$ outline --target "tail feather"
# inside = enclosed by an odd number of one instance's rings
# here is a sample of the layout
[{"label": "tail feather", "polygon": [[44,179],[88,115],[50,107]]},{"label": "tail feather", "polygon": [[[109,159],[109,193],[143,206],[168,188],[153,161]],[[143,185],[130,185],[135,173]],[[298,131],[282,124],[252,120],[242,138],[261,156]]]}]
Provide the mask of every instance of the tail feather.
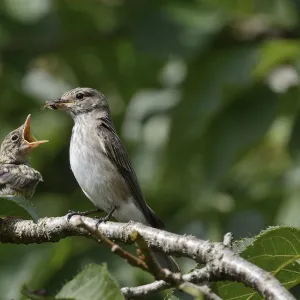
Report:
[{"label": "tail feather", "polygon": [[[170,256],[162,252],[152,251],[151,252],[155,260],[156,260],[159,265],[163,268],[169,269],[172,273],[177,273],[181,272],[179,267],[175,260]],[[164,229],[165,227],[163,223],[156,215],[152,209],[148,206],[148,216],[147,214],[149,224],[153,227],[156,228],[160,229]]]},{"label": "tail feather", "polygon": [[169,256],[166,254],[162,252],[156,252],[153,251],[152,253],[154,258],[161,267],[164,268],[168,269],[172,272],[174,273],[178,273],[181,272],[179,267],[175,260],[174,261],[173,257]]}]

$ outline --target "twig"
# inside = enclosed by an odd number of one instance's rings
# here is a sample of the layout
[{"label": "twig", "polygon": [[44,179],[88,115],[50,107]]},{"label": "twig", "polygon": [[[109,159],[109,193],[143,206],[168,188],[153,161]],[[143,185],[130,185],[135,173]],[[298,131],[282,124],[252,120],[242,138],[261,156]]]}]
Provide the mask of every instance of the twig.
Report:
[{"label": "twig", "polygon": [[[174,285],[175,286],[181,286],[184,282],[182,281],[181,274],[175,274],[167,270],[162,269],[158,263],[154,259],[149,248],[148,247],[146,241],[140,236],[138,232],[133,232],[131,236],[132,241],[135,241],[145,256],[146,263],[142,260],[134,256],[109,239],[105,237],[102,233],[98,231],[96,226],[92,227],[87,225],[88,224],[83,223],[81,219],[77,219],[77,225],[85,229],[89,232],[97,237],[102,242],[110,247],[112,251],[128,262],[132,266],[141,268],[142,270],[147,271],[151,274],[157,279],[161,279]],[[184,288],[182,285],[182,291]]]},{"label": "twig", "polygon": [[232,248],[233,238],[233,234],[230,232],[229,232],[225,234],[223,238],[223,245],[231,249]]},{"label": "twig", "polygon": [[[121,289],[124,296],[128,299],[137,298],[152,294],[176,286],[170,282],[162,281],[164,280],[160,280],[152,283],[141,286],[135,287],[125,287]],[[208,282],[212,280],[212,276],[211,275],[208,271],[206,267],[202,269],[197,269],[190,273],[186,274],[182,276],[182,280],[185,282],[199,283],[203,283]]]},{"label": "twig", "polygon": [[111,240],[106,237],[99,231],[98,231],[96,226],[93,228],[82,222],[78,223],[78,225],[85,229],[93,235],[94,235],[102,242],[111,248],[111,251],[119,256],[131,265],[135,267],[141,268],[142,270],[149,271],[149,269],[147,265],[144,261],[137,257],[136,257],[122,248]]},{"label": "twig", "polygon": [[157,279],[162,279],[164,280],[166,276],[164,271],[160,266],[155,260],[149,248],[147,243],[143,238],[138,232],[133,232],[131,236],[132,241],[135,241],[138,246],[143,254],[148,267],[149,267],[149,272]]}]

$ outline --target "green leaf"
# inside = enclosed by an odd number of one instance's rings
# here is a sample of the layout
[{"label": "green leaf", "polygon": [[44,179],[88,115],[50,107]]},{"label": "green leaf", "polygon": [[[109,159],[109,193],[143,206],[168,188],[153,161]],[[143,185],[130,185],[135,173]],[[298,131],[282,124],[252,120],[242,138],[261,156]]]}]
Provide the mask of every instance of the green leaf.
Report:
[{"label": "green leaf", "polygon": [[196,289],[194,285],[191,285],[184,283],[179,286],[180,290],[184,292],[189,295],[193,296],[194,300],[203,300],[203,293]]},{"label": "green leaf", "polygon": [[119,287],[109,273],[105,265],[101,266],[97,265],[89,265],[80,273],[72,280],[65,285],[60,292],[56,295],[56,299],[63,298],[71,298],[77,300],[115,300],[124,299]]},{"label": "green leaf", "polygon": [[[271,227],[252,239],[252,243],[249,244],[249,238],[238,243],[237,249],[243,249],[240,255],[252,263],[271,273],[288,289],[289,289],[300,283],[300,265],[298,261],[300,257],[300,229],[289,227]],[[262,299],[262,297],[252,289],[240,283],[230,282],[221,282],[216,284],[219,296],[225,299],[251,300]],[[242,246],[242,244],[247,243],[246,247]]]},{"label": "green leaf", "polygon": [[169,293],[165,296],[164,300],[179,300],[179,297],[178,299],[175,295],[174,297],[173,291]]},{"label": "green leaf", "polygon": [[31,216],[31,217],[35,223],[36,223],[39,217],[33,205],[30,201],[30,200],[17,196],[3,196],[3,198],[0,198],[0,202],[11,201],[16,204],[23,209],[21,209],[21,210],[15,207],[17,206],[13,204],[6,203],[6,205],[1,204],[1,208],[0,213],[1,216],[7,216],[12,214],[12,213],[16,216]]}]

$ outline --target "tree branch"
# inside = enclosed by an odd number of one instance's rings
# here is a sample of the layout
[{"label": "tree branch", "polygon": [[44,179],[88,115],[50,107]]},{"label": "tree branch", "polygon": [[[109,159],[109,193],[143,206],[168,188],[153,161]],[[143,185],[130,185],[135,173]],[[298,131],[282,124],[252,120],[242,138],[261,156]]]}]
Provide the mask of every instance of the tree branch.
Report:
[{"label": "tree branch", "polygon": [[[242,282],[246,285],[253,288],[267,299],[278,300],[296,300],[270,273],[263,270],[240,257],[236,254],[227,246],[222,243],[214,243],[198,239],[192,236],[183,236],[160,230],[148,227],[139,223],[125,223],[107,222],[99,225],[98,231],[110,239],[127,243],[133,243],[132,236],[137,232],[141,235],[146,242],[154,249],[159,250],[172,255],[183,257],[188,257],[200,263],[206,264],[208,270],[211,275],[218,280],[223,280],[227,279]],[[5,243],[9,243],[26,244],[35,243],[56,242],[65,237],[81,235],[90,238],[91,234],[81,227],[82,223],[89,228],[94,228],[97,221],[87,217],[73,216],[69,222],[64,217],[40,219],[36,225],[32,221],[9,218],[2,220],[0,227],[0,242]]]},{"label": "tree branch", "polygon": [[[141,297],[155,293],[174,287],[174,284],[161,280],[152,283],[141,286],[135,287],[125,287],[121,289],[124,296],[128,299],[137,298]],[[212,279],[211,275],[207,269],[208,268],[203,268],[201,269],[197,269],[189,273],[182,276],[182,281],[184,282],[199,283],[208,282],[212,280]],[[207,293],[203,293],[207,296],[208,297]]]}]

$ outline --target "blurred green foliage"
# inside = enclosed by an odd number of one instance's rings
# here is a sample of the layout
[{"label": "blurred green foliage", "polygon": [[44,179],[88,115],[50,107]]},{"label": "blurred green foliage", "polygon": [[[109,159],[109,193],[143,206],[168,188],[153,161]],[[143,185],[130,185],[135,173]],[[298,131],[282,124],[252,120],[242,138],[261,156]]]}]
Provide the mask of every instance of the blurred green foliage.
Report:
[{"label": "blurred green foliage", "polygon": [[[236,238],[253,236],[268,225],[282,224],[300,226],[300,108],[299,93],[300,43],[300,2],[296,0],[232,0],[172,0],[161,1],[111,0],[64,1],[60,0],[2,0],[0,4],[0,138],[23,123],[30,112],[34,134],[41,139],[49,139],[50,143],[39,147],[31,158],[32,165],[42,173],[45,182],[39,185],[33,200],[40,216],[61,216],[69,210],[88,210],[93,206],[80,190],[69,167],[68,150],[73,120],[61,112],[44,111],[40,109],[45,100],[59,97],[64,92],[79,85],[97,88],[108,97],[116,127],[127,148],[149,204],[165,222],[170,231],[192,234],[204,239],[219,240],[225,232],[232,231]],[[112,255],[109,250],[83,238],[69,238],[55,244],[21,246],[1,244],[0,249],[0,300],[19,299],[21,286],[25,283],[33,290],[43,288],[52,295],[58,292],[66,281],[72,279],[86,264],[107,262],[108,268],[121,285],[136,285],[152,280],[149,276],[134,269],[118,258]],[[188,270],[192,265],[188,260],[181,260],[183,269]],[[17,215],[13,207],[10,215]]]}]

